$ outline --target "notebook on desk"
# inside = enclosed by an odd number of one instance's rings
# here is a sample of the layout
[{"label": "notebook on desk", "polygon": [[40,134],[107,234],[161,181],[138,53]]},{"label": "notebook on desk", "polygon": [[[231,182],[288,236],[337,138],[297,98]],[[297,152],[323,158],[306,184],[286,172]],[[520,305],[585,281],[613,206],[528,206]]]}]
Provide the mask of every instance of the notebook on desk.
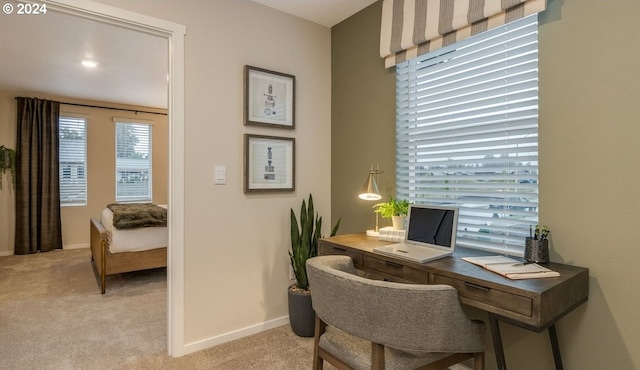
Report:
[{"label": "notebook on desk", "polygon": [[458,218],[458,209],[454,207],[447,207],[420,205],[411,205],[409,210],[407,231],[403,242],[373,248],[373,252],[422,263],[452,255],[455,248],[456,235]]}]

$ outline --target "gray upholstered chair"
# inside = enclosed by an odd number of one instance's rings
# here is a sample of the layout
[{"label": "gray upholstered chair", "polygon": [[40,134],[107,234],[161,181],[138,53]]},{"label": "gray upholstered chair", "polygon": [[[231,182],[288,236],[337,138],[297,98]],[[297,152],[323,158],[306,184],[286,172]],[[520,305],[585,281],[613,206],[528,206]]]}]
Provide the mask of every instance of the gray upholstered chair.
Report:
[{"label": "gray upholstered chair", "polygon": [[470,358],[474,358],[474,369],[484,369],[485,323],[468,319],[461,309],[457,292],[453,287],[445,285],[428,285],[406,284],[367,279],[357,275],[351,258],[346,256],[317,256],[306,261],[313,306],[316,316],[313,369],[322,369],[324,360],[341,369],[443,369]]}]

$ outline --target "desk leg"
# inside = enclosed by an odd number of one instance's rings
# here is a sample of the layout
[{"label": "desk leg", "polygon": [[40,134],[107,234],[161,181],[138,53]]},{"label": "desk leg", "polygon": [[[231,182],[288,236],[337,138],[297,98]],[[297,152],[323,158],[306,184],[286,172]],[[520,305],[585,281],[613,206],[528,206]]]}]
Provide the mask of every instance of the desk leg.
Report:
[{"label": "desk leg", "polygon": [[506,364],[503,347],[501,339],[499,324],[498,320],[493,314],[489,313],[489,319],[494,348],[498,370],[506,370]]},{"label": "desk leg", "polygon": [[[497,365],[499,370],[507,370],[506,363],[499,325],[499,321],[493,314],[489,313],[489,318],[490,326],[496,359]],[[555,324],[552,324],[548,329],[549,336],[555,363],[556,370],[563,370],[563,367],[557,334]]]},{"label": "desk leg", "polygon": [[556,324],[552,324],[548,329],[551,345],[553,353],[556,370],[563,370],[563,366],[557,336],[555,325]]}]

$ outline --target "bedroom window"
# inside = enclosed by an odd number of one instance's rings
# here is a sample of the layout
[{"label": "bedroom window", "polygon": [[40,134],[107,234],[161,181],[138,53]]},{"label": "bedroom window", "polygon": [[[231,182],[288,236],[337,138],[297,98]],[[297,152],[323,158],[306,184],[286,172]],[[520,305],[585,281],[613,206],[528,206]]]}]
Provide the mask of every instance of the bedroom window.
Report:
[{"label": "bedroom window", "polygon": [[150,124],[130,122],[116,122],[116,202],[150,202],[152,199],[152,130]]},{"label": "bedroom window", "polygon": [[59,168],[60,190],[60,200],[61,206],[79,206],[87,204],[86,152],[86,119],[73,117],[59,117]]},{"label": "bedroom window", "polygon": [[529,235],[529,227],[538,223],[538,69],[537,14],[491,30],[403,63],[396,65],[397,82],[396,175],[397,196],[418,204],[446,205],[460,207],[457,244],[461,246],[517,255],[524,249],[524,238]]}]

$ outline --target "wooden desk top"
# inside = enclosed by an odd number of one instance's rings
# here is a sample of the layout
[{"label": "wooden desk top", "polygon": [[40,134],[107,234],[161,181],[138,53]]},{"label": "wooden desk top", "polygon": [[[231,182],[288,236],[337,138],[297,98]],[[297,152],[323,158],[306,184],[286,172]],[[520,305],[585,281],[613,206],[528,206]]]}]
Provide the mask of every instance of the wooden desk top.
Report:
[{"label": "wooden desk top", "polygon": [[464,256],[491,254],[486,252],[457,248],[453,256],[425,263],[418,263],[372,252],[374,247],[392,243],[369,237],[365,233],[340,235],[319,240],[319,254],[340,254],[352,256],[356,268],[381,275],[389,280],[412,283],[435,284],[445,284],[453,286],[458,290],[461,302],[497,315],[501,320],[539,333],[588,299],[588,269],[551,262],[544,265],[560,273],[561,277],[519,280],[512,280],[460,259]]}]

